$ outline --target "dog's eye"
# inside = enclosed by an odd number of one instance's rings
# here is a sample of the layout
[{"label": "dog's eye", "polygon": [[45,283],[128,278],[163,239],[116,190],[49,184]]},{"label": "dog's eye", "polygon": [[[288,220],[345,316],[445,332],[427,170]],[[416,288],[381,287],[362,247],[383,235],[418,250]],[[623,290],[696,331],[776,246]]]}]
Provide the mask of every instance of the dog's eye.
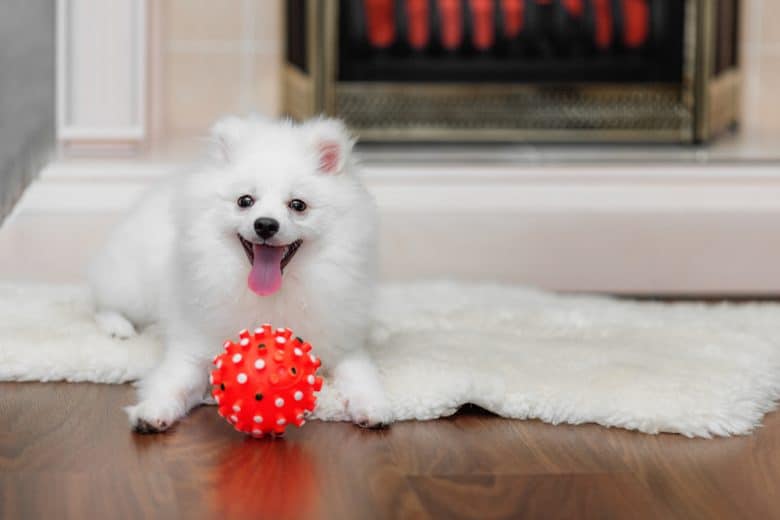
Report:
[{"label": "dog's eye", "polygon": [[237,199],[237,205],[241,208],[248,208],[252,206],[254,204],[255,200],[252,196],[248,195],[243,195]]},{"label": "dog's eye", "polygon": [[306,203],[299,199],[294,199],[289,202],[288,207],[293,210],[297,212],[301,212],[305,211],[307,207]]}]

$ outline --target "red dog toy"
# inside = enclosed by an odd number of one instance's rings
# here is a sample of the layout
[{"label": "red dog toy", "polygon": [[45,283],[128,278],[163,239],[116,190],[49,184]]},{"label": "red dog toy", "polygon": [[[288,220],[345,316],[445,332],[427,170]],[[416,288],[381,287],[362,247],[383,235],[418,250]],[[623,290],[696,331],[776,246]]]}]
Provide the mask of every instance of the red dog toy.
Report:
[{"label": "red dog toy", "polygon": [[240,332],[238,344],[227,340],[224,345],[225,352],[214,357],[215,370],[211,373],[212,394],[218,406],[218,413],[232,424],[236,430],[258,437],[268,433],[283,434],[287,425],[291,423],[299,427],[304,424],[304,413],[313,411],[316,403],[315,393],[321,389],[322,379],[315,374],[321,363],[311,352],[311,345],[294,336],[290,329],[274,329],[268,323],[250,333],[247,329]]}]

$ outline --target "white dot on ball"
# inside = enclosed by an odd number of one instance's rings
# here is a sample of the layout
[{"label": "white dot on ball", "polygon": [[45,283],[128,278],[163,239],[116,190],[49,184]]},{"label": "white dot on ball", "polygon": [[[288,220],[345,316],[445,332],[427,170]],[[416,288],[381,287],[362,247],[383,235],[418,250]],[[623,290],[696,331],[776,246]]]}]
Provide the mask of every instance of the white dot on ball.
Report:
[{"label": "white dot on ball", "polygon": [[286,422],[287,421],[283,418],[281,418],[277,420],[277,424],[280,425],[284,425]]},{"label": "white dot on ball", "polygon": [[311,361],[314,363],[316,363],[317,359],[314,355],[310,354],[309,356]]},{"label": "white dot on ball", "polygon": [[261,359],[257,359],[254,364],[255,368],[259,370],[263,369],[265,366],[265,361]]},{"label": "white dot on ball", "polygon": [[249,344],[249,339],[245,338],[243,339],[242,339],[240,343],[242,347],[243,346],[248,346]]},{"label": "white dot on ball", "polygon": [[301,349],[297,348],[294,349],[294,354],[297,356],[302,356],[303,353]]},{"label": "white dot on ball", "polygon": [[259,335],[263,333],[263,329],[261,328],[256,328],[254,331],[254,333]]},{"label": "white dot on ball", "polygon": [[280,343],[285,343],[287,341],[285,337],[276,337],[276,342],[282,344]]},{"label": "white dot on ball", "polygon": [[284,400],[280,397],[275,400],[275,404],[277,407],[281,407],[284,406]]},{"label": "white dot on ball", "polygon": [[212,384],[213,384],[213,375],[209,375],[209,383]]},{"label": "white dot on ball", "polygon": [[242,358],[241,354],[236,353],[232,358],[232,361],[235,363],[239,363],[242,359]]},{"label": "white dot on ball", "polygon": [[257,429],[253,429],[252,431],[253,435],[255,435],[262,436],[263,434],[262,430]]},{"label": "white dot on ball", "polygon": [[284,328],[278,328],[275,330],[279,333],[284,333],[286,329]]},{"label": "white dot on ball", "polygon": [[230,419],[231,422],[237,422],[238,420],[237,416],[233,415],[231,415],[229,419]]},{"label": "white dot on ball", "polygon": [[221,368],[222,364],[222,359],[220,359],[218,360],[216,365],[218,369]]},{"label": "white dot on ball", "polygon": [[218,395],[215,395],[214,398],[216,404],[219,404],[220,399]]},{"label": "white dot on ball", "polygon": [[235,404],[232,408],[234,412],[240,412],[240,406],[236,405]]},{"label": "white dot on ball", "polygon": [[297,402],[298,401],[302,400],[303,396],[303,392],[302,392],[299,390],[294,393],[294,398]]},{"label": "white dot on ball", "polygon": [[229,341],[225,341],[225,344],[224,342],[223,347],[227,349],[230,346],[231,342]]},{"label": "white dot on ball", "polygon": [[263,422],[263,420],[262,416],[257,415],[253,417],[254,422],[259,424]]},{"label": "white dot on ball", "polygon": [[315,382],[315,378],[313,375],[309,375],[307,378],[307,381],[308,383],[313,385]]},{"label": "white dot on ball", "polygon": [[236,378],[239,384],[245,384],[248,379],[247,375],[243,373],[239,373]]}]

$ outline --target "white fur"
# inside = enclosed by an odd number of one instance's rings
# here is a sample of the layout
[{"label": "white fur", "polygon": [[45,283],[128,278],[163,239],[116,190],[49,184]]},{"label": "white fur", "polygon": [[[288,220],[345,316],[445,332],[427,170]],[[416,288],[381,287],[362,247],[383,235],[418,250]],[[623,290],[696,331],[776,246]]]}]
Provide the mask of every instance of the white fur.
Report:
[{"label": "white fur", "polygon": [[[369,426],[391,421],[389,410],[373,366],[363,351],[374,289],[376,221],[374,203],[354,173],[350,155],[353,142],[339,121],[320,119],[299,125],[254,118],[228,117],[216,123],[212,131],[213,160],[154,189],[115,231],[89,268],[89,280],[97,307],[96,322],[111,335],[129,337],[128,321],[138,329],[161,321],[167,346],[161,363],[139,383],[139,403],[127,409],[133,427],[156,432],[166,429],[199,402],[205,390],[207,366],[226,338],[265,322],[288,328],[315,344],[325,367],[331,368],[344,394],[345,413],[355,422]],[[282,246],[302,238],[302,245],[285,269],[281,291],[269,296],[256,295],[246,286],[250,266],[237,235],[258,242],[252,223],[261,216],[279,220],[280,230],[269,242]],[[302,199],[309,207],[301,214],[288,208],[290,199]],[[247,193],[257,200],[251,208],[240,208],[235,201]],[[323,166],[323,149],[332,160]]]},{"label": "white fur", "polygon": [[[470,401],[505,417],[535,418],[555,424],[591,422],[650,433],[673,432],[696,438],[749,433],[774,406],[780,390],[780,304],[721,305],[642,303],[587,296],[561,296],[521,288],[457,283],[430,283],[380,287],[368,348],[375,361],[395,419],[431,419],[452,413],[461,405]],[[135,380],[157,364],[163,353],[155,327],[127,340],[113,339],[99,332],[90,314],[89,295],[84,287],[0,284],[0,380],[60,380],[116,383]],[[351,420],[343,408],[344,397],[327,377],[314,416],[326,420]]]}]

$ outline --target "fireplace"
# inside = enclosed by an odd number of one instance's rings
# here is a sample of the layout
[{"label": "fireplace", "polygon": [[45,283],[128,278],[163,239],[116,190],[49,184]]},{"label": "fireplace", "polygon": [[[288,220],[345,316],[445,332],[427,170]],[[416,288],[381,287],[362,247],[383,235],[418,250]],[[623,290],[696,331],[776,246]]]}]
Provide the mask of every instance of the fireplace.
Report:
[{"label": "fireplace", "polygon": [[739,0],[286,0],[286,60],[283,110],[294,118],[303,118],[322,113],[342,117],[363,140],[633,142],[703,143],[738,123],[740,81],[738,55]]}]

